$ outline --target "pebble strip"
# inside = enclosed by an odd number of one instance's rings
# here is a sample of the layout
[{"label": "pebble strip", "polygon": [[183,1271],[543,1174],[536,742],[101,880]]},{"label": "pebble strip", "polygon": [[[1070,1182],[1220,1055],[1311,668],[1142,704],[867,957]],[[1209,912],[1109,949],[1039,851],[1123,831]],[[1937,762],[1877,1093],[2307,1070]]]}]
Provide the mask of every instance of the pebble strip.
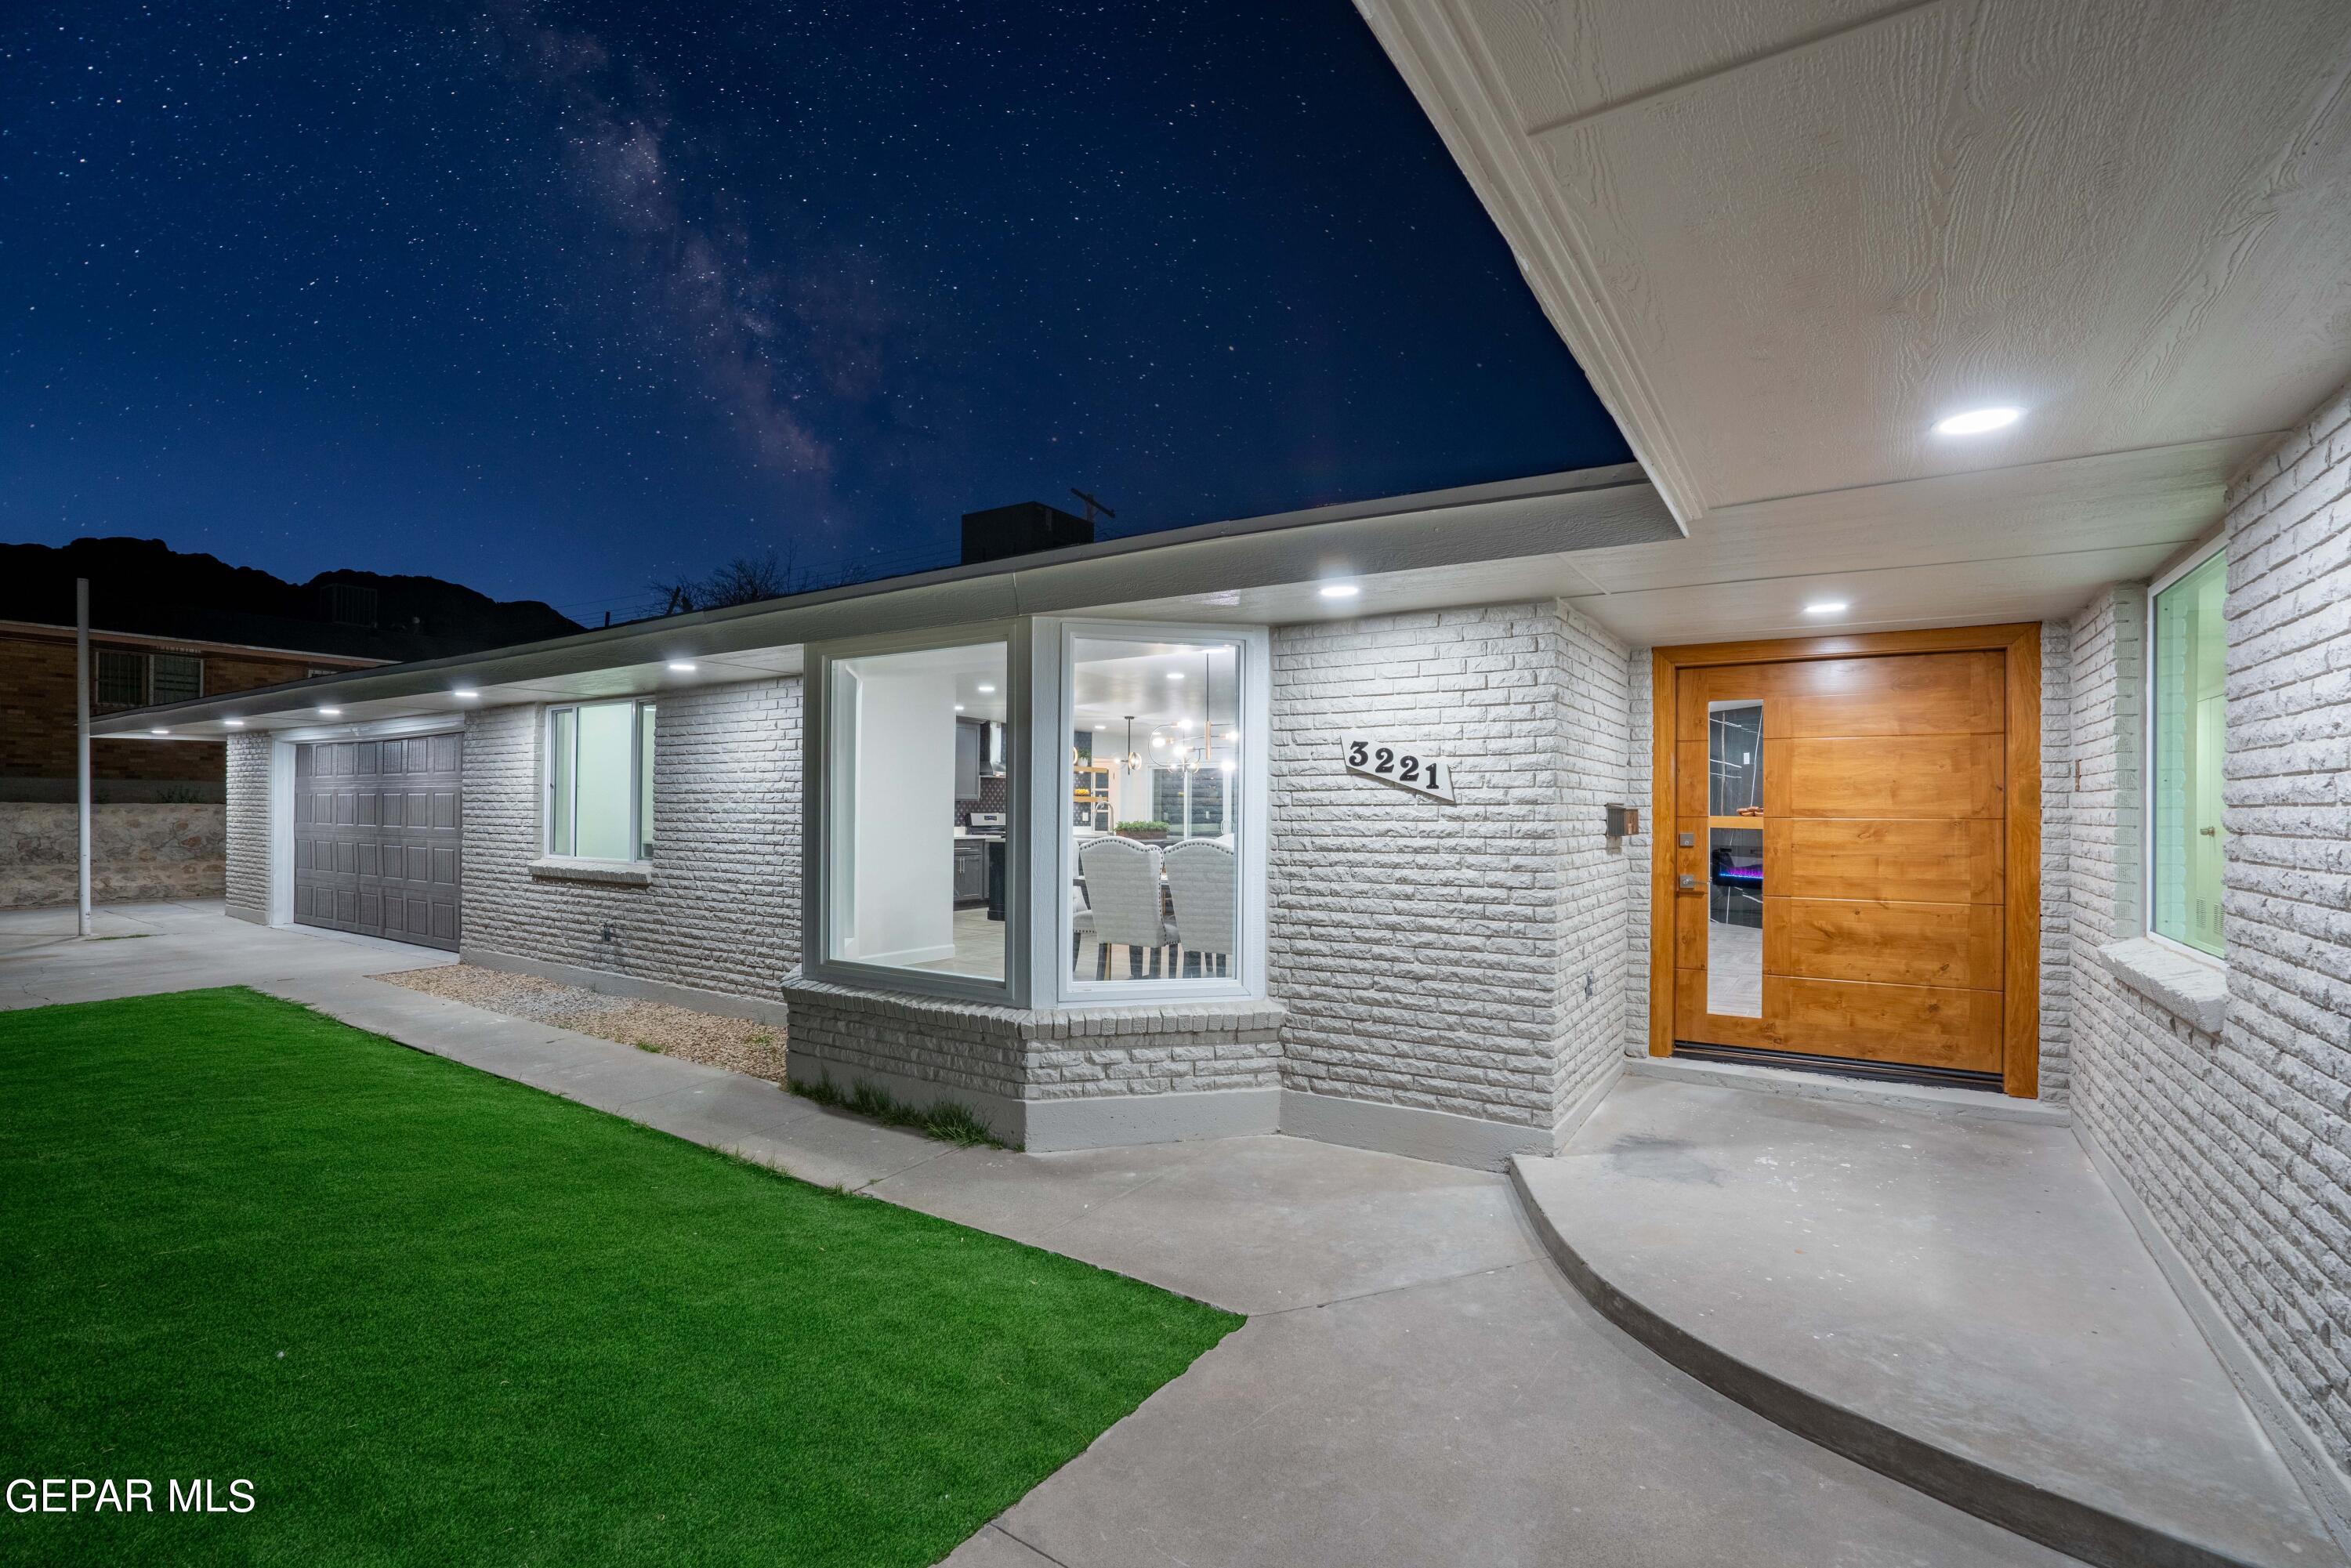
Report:
[{"label": "pebble strip", "polygon": [[530,976],[460,964],[375,975],[374,978],[515,1017],[524,1018],[625,1044],[652,1048],[686,1061],[721,1067],[778,1082],[785,1079],[786,1030],[780,1026],[711,1014],[664,1003],[611,996]]}]

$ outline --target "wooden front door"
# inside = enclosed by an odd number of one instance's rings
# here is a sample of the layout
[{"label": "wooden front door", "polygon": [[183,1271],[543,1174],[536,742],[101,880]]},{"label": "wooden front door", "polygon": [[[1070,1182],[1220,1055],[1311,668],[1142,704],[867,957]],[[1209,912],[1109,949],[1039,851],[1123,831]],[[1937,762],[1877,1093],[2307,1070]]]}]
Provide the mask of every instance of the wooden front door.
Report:
[{"label": "wooden front door", "polygon": [[[1670,1035],[1667,1042],[1841,1059],[1917,1071],[1984,1076],[2021,1093],[2011,1050],[2032,1055],[2037,964],[2017,965],[2011,915],[2026,914],[2037,932],[2037,895],[2028,893],[2029,912],[2011,908],[2018,891],[2015,767],[2030,751],[2031,883],[2037,885],[2037,658],[2020,655],[2018,628],[1923,634],[1888,641],[1857,638],[1734,649],[1701,664],[1706,649],[1661,650],[1658,716],[1672,737],[1657,820],[1667,831]],[[2032,701],[2016,702],[2020,658],[2031,664]],[[2020,720],[2036,732],[2030,748],[2012,745]]]}]

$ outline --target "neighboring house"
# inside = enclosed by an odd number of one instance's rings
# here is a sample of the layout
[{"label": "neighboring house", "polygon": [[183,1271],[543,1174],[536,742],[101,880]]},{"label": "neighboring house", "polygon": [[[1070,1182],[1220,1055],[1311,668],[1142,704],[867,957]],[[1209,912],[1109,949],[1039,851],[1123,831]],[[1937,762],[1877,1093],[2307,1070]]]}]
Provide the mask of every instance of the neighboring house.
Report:
[{"label": "neighboring house", "polygon": [[1650,26],[1642,8],[1556,13],[1487,0],[1409,8],[1366,9],[1644,464],[1168,532],[110,717],[106,732],[228,739],[231,913],[408,937],[488,964],[720,1006],[789,1003],[789,1072],[958,1101],[1039,1151],[1274,1129],[1479,1166],[1557,1147],[1632,1059],[1696,1054],[2061,1103],[2159,1223],[2337,1464],[2351,1455],[2346,1271],[2351,731],[2351,152],[2338,91],[2351,12],[2331,5],[2144,10],[2098,0],[2047,31],[1934,5],[1837,27],[1749,7],[1719,30]]},{"label": "neighboring house", "polygon": [[[578,625],[538,602],[503,602],[437,579],[339,571],[298,585],[200,553],[173,551],[158,540],[99,537],[60,546],[0,545],[0,801],[71,800],[75,782],[74,582],[91,582],[91,698],[94,716],[226,694],[358,669],[578,632]],[[222,800],[223,750],[217,744],[157,748],[101,740],[93,746],[92,770],[102,800]]]},{"label": "neighboring house", "polygon": [[[70,903],[77,895],[79,840],[76,799],[75,580],[91,582],[90,696],[93,719],[156,705],[194,701],[579,629],[542,603],[498,603],[471,590],[434,579],[333,571],[299,585],[150,540],[89,538],[58,547],[0,544],[0,909]],[[97,902],[219,896],[226,873],[224,831],[225,749],[217,739],[162,747],[100,737],[93,741],[92,891]]]},{"label": "neighboring house", "polygon": [[[380,665],[386,661],[94,629],[90,640],[91,712],[94,718],[152,705],[216,696]],[[0,800],[71,802],[76,791],[76,628],[0,620]],[[161,747],[118,739],[99,739],[92,745],[92,776],[102,801],[223,800],[225,747],[218,743]]]}]

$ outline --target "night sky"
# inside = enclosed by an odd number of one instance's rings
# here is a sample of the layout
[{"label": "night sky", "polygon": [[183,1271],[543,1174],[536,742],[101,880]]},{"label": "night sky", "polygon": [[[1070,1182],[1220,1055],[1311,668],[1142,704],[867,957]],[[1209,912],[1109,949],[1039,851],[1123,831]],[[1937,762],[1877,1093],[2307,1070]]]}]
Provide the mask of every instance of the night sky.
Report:
[{"label": "night sky", "polygon": [[1112,534],[1625,460],[1628,455],[1440,141],[1346,0],[1066,5],[311,4],[8,5],[0,17],[0,538],[137,534],[300,580],[332,566],[437,574],[503,597],[541,597],[587,622],[646,610],[650,581],[772,548],[819,575],[873,577],[946,563],[963,510],[1090,489],[1119,511]]}]

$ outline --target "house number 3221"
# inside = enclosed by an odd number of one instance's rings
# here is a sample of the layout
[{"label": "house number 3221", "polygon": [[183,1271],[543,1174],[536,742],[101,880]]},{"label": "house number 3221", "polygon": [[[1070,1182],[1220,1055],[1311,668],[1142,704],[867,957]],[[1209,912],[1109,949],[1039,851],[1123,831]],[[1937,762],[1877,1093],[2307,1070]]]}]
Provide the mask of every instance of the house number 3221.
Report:
[{"label": "house number 3221", "polygon": [[1447,802],[1454,801],[1452,767],[1413,744],[1364,736],[1343,737],[1345,765],[1349,772],[1371,778],[1405,790]]}]

